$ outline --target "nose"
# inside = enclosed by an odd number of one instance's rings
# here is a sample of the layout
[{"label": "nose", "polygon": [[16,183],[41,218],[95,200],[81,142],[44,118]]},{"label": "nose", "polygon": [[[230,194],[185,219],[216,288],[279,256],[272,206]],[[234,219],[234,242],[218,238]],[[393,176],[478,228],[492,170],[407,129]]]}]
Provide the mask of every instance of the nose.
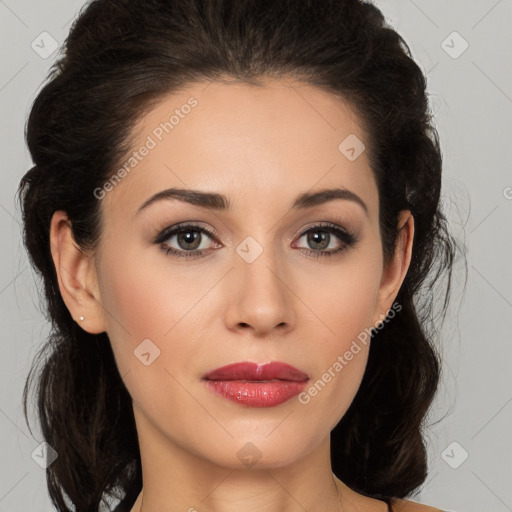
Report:
[{"label": "nose", "polygon": [[295,321],[295,313],[293,305],[293,293],[291,289],[291,275],[287,273],[283,263],[278,261],[274,251],[265,247],[261,254],[252,262],[247,261],[237,253],[233,254],[234,262],[234,268],[229,274],[227,284],[228,303],[225,313],[225,320],[227,327],[231,330],[251,330],[255,336],[266,336],[276,328],[282,334],[293,328]]}]

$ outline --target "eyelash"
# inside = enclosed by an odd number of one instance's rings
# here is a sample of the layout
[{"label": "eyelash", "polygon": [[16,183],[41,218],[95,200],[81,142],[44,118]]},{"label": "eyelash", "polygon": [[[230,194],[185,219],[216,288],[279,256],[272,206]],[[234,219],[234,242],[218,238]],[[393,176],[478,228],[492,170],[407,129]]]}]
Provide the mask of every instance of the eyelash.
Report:
[{"label": "eyelash", "polygon": [[[198,250],[190,251],[178,250],[168,247],[164,242],[174,235],[186,232],[193,231],[205,233],[212,239],[216,240],[216,234],[208,229],[194,224],[185,224],[166,229],[159,234],[154,241],[155,244],[160,244],[166,254],[189,259],[194,259],[206,257],[208,250]],[[358,240],[358,236],[334,224],[329,223],[321,224],[305,229],[298,237],[299,239],[310,232],[319,231],[336,235],[344,244],[341,248],[329,251],[323,250],[319,250],[303,249],[307,255],[315,258],[339,254],[355,244]]]}]

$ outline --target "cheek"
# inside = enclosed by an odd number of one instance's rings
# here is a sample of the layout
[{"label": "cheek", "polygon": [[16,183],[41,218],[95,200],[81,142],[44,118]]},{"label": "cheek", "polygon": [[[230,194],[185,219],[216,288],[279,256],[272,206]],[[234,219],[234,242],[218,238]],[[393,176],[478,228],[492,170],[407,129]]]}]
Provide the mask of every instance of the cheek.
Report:
[{"label": "cheek", "polygon": [[381,276],[380,260],[374,257],[370,251],[361,251],[349,255],[337,265],[327,265],[308,272],[302,272],[296,279],[298,297],[302,298],[316,318],[310,318],[310,313],[305,310],[306,321],[320,333],[318,329],[322,328],[323,333],[322,337],[326,337],[330,340],[328,345],[340,350],[366,328],[373,327],[372,322],[374,315]]},{"label": "cheek", "polygon": [[[201,410],[188,391],[189,372],[193,367],[198,354],[195,340],[203,338],[197,304],[213,284],[207,280],[195,280],[184,277],[182,272],[177,271],[171,276],[168,267],[140,264],[140,258],[133,258],[128,251],[122,255],[112,252],[110,261],[102,261],[103,279],[102,300],[107,316],[108,326],[107,330],[119,371],[132,398],[145,412],[147,416],[157,418],[173,428],[183,428],[178,418],[190,417],[198,426],[204,422]],[[163,257],[163,266],[167,263]]]},{"label": "cheek", "polygon": [[332,429],[346,411],[357,392],[365,372],[370,342],[370,336],[378,289],[381,276],[379,259],[371,256],[371,252],[361,253],[358,258],[349,258],[336,269],[325,267],[302,280],[300,295],[314,314],[304,310],[303,328],[310,333],[308,337],[311,341],[304,349],[303,357],[306,361],[313,353],[316,361],[315,373],[299,401],[307,407],[321,407]]},{"label": "cheek", "polygon": [[[135,399],[140,398],[144,403],[144,395],[152,403],[156,394],[155,390],[162,390],[163,385],[171,395],[184,396],[185,403],[191,399],[179,385],[192,378],[193,382],[199,380],[201,371],[210,365],[209,361],[197,363],[212,354],[202,348],[207,339],[214,337],[211,332],[216,309],[209,292],[222,276],[222,272],[208,272],[199,270],[197,266],[174,263],[156,250],[146,257],[136,243],[132,249],[126,244],[112,244],[101,263],[101,296],[107,320],[107,331],[120,374],[128,376],[126,384]],[[117,246],[125,248],[123,252]]]},{"label": "cheek", "polygon": [[[163,268],[143,263],[138,253],[126,251],[122,254],[112,251],[102,261],[100,282],[102,303],[106,317],[108,334],[119,363],[124,366],[133,364],[134,351],[144,340],[149,339],[162,351],[186,322],[181,323],[188,313],[206,291],[205,285],[197,280],[180,278],[177,271],[175,279]],[[185,349],[187,344],[182,344]]]}]

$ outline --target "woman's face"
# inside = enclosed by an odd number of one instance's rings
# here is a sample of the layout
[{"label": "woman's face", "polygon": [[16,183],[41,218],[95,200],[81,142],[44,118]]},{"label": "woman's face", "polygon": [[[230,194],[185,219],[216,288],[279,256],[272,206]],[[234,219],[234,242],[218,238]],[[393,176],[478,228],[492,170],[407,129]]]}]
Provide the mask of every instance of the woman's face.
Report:
[{"label": "woman's face", "polygon": [[[375,327],[391,306],[403,275],[384,272],[378,218],[378,192],[363,145],[368,143],[355,115],[334,96],[297,82],[273,81],[261,89],[247,84],[196,84],[166,98],[138,123],[132,158],[117,178],[97,192],[101,202],[103,229],[95,260],[102,317],[121,375],[132,398],[140,441],[153,448],[155,457],[176,446],[208,461],[228,467],[244,467],[248,460],[259,460],[260,467],[282,466],[305,455],[325,441],[352,401],[361,382],[367,360],[370,328]],[[309,376],[301,392],[280,403],[233,401],[211,391],[203,377],[217,367],[244,361],[259,363],[278,361],[290,364]],[[170,194],[148,203],[149,199],[171,188],[224,196],[225,201],[193,204]],[[303,198],[322,190],[351,191],[345,198]],[[178,234],[162,233],[168,228],[193,224]]]}]

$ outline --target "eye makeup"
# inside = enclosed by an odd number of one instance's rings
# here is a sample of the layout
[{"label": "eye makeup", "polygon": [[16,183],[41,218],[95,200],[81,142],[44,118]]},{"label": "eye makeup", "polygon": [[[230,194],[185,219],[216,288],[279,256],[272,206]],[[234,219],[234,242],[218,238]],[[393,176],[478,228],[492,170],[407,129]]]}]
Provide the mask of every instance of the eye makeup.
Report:
[{"label": "eye makeup", "polygon": [[[161,231],[154,239],[153,243],[160,246],[166,255],[179,258],[196,259],[205,257],[215,249],[197,249],[202,243],[204,237],[210,238],[213,242],[222,246],[218,239],[219,237],[215,232],[203,226],[189,222],[170,226]],[[307,237],[307,243],[318,243],[322,244],[327,241],[329,246],[333,236],[342,244],[339,248],[327,250],[314,248],[297,248],[309,256],[315,258],[338,255],[356,244],[359,239],[358,235],[338,225],[328,222],[322,222],[307,228],[300,233],[297,238]],[[176,243],[182,247],[171,247],[169,240],[176,238]],[[194,247],[183,247],[188,244]]]}]

